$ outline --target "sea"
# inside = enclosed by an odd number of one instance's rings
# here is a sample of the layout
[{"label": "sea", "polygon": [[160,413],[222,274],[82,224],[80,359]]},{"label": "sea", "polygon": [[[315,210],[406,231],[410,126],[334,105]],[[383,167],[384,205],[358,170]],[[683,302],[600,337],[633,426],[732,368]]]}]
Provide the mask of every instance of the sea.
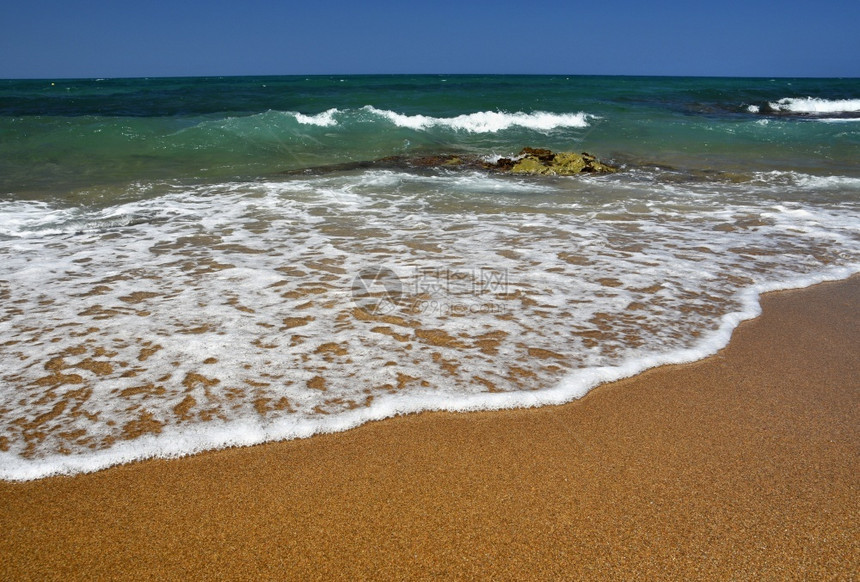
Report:
[{"label": "sea", "polygon": [[[578,399],[594,387],[659,365],[697,361],[725,347],[738,323],[760,313],[759,294],[846,278],[860,271],[860,79],[696,78],[569,76],[400,75],[180,78],[0,80],[0,479],[18,481],[95,471],[122,463],[343,431],[378,419],[430,410],[467,411],[555,405]],[[516,158],[524,147],[593,154],[618,172],[569,176],[512,175],[472,165],[416,163],[425,160]]]}]

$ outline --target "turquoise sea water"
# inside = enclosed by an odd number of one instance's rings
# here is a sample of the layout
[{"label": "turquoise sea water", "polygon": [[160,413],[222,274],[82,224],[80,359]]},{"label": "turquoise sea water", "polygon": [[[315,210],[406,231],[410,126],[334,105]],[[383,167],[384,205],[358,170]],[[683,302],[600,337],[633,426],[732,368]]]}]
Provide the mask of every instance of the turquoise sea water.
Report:
[{"label": "turquoise sea water", "polygon": [[[90,470],[145,457],[182,455],[205,449],[342,430],[376,418],[429,409],[464,410],[550,404],[572,400],[596,385],[661,363],[696,360],[724,346],[738,322],[757,313],[757,293],[849,276],[860,269],[860,79],[736,79],[532,76],[350,76],[0,81],[0,478],[19,479]],[[383,157],[465,153],[493,159],[514,156],[525,146],[589,152],[622,169],[608,176],[519,177],[467,169],[360,165]]]},{"label": "turquoise sea water", "polygon": [[[785,97],[821,99],[823,103],[848,99],[847,111],[824,111],[823,118],[857,117],[858,80],[849,80],[458,76],[363,76],[355,77],[293,77],[28,81],[0,81],[0,192],[40,191],[158,179],[254,178],[293,168],[381,157],[399,153],[458,151],[514,153],[525,144],[538,143],[554,149],[588,149],[624,162],[679,164],[697,169],[806,170],[818,174],[856,174],[859,147],[855,124],[804,123],[803,102],[795,104],[798,115],[765,115],[748,111]],[[514,113],[586,114],[588,127],[556,127],[530,123],[494,130],[493,113]],[[428,122],[421,127],[423,117],[448,120],[472,115],[459,125]],[[398,114],[412,121],[394,122],[376,110]]]}]

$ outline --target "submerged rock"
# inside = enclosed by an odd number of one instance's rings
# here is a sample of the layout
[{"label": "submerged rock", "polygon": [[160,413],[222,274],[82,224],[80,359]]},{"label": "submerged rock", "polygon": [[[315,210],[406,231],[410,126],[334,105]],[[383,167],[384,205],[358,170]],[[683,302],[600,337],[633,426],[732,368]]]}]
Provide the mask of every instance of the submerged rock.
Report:
[{"label": "submerged rock", "polygon": [[549,166],[536,158],[528,156],[516,162],[510,170],[511,173],[518,174],[549,174],[551,170]]},{"label": "submerged rock", "polygon": [[510,170],[511,173],[520,174],[559,175],[571,175],[583,173],[616,173],[617,168],[601,162],[592,155],[584,152],[580,154],[568,152],[553,153],[549,150],[537,150],[530,148],[526,148],[520,153],[520,157]]},{"label": "submerged rock", "polygon": [[613,173],[619,170],[615,167],[601,162],[591,154],[566,152],[555,153],[548,149],[525,147],[515,158],[502,158],[494,162],[487,161],[484,157],[470,154],[442,154],[416,157],[402,156],[392,156],[372,161],[354,162],[282,172],[286,174],[313,173],[321,173],[366,168],[407,169],[415,170],[445,168],[479,170],[526,175],[551,175],[565,176],[583,173]]}]

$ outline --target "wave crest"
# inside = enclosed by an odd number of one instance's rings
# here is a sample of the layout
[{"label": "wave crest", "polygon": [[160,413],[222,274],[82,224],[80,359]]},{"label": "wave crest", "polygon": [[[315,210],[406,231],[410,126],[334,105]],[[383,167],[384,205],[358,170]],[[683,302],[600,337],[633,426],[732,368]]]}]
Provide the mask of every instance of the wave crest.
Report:
[{"label": "wave crest", "polygon": [[[241,117],[228,119],[230,125],[242,125],[247,118],[253,121],[252,126],[256,128],[261,123],[279,125],[285,120],[289,123],[294,122],[305,126],[350,128],[354,124],[389,122],[400,128],[422,131],[439,128],[470,133],[495,133],[514,128],[521,128],[546,133],[557,129],[589,127],[589,119],[599,119],[594,115],[582,112],[570,113],[554,113],[541,111],[527,112],[482,111],[450,117],[437,117],[421,114],[408,115],[367,105],[359,109],[345,109],[332,108],[316,114],[306,114],[294,111],[269,111],[265,113],[253,115],[248,118]],[[219,122],[223,126],[227,123]]]},{"label": "wave crest", "polygon": [[323,127],[331,127],[337,125],[338,123],[334,116],[340,112],[337,108],[332,108],[316,115],[305,115],[301,113],[294,113],[296,121],[305,125],[313,125]]},{"label": "wave crest", "polygon": [[860,99],[847,99],[831,100],[812,97],[798,98],[785,97],[775,102],[768,103],[769,107],[776,112],[811,114],[860,113]]},{"label": "wave crest", "polygon": [[485,111],[445,118],[422,115],[406,115],[387,110],[381,110],[369,105],[363,108],[364,111],[386,119],[398,126],[418,130],[424,130],[435,127],[441,127],[474,133],[493,133],[517,127],[545,132],[560,128],[580,128],[589,127],[588,119],[596,117],[583,112],[571,113],[554,113],[538,111],[530,113],[520,112],[513,113],[493,111]]}]

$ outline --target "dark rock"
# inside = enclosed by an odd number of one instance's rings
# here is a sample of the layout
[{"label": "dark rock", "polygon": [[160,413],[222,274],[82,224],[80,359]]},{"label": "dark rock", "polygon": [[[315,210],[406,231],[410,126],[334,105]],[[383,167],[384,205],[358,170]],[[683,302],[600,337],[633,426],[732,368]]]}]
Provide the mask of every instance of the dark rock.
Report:
[{"label": "dark rock", "polygon": [[494,164],[489,163],[485,164],[485,168],[490,169],[504,171],[509,171],[516,165],[516,161],[509,158],[501,158]]},{"label": "dark rock", "polygon": [[519,155],[520,157],[527,156],[535,158],[545,164],[551,163],[556,154],[555,154],[549,149],[525,147],[521,151]]},{"label": "dark rock", "polygon": [[495,162],[489,162],[481,156],[469,154],[443,154],[413,157],[402,155],[391,156],[371,161],[351,162],[283,172],[285,174],[315,174],[371,168],[425,170],[444,168],[466,169],[529,175],[572,175],[582,173],[609,173],[616,172],[618,168],[602,163],[590,154],[565,152],[555,153],[548,149],[525,147],[516,158],[501,158]]}]

